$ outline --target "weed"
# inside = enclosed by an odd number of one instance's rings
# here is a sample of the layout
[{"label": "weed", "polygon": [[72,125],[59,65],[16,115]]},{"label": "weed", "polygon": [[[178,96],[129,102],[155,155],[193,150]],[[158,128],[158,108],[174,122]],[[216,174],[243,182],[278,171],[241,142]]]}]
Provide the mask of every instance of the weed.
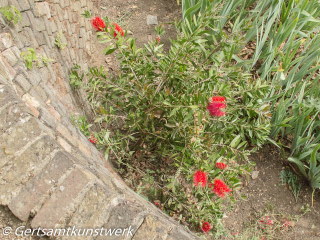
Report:
[{"label": "weed", "polygon": [[305,204],[301,206],[301,211],[304,213],[301,215],[304,215],[309,212],[311,211],[310,206],[309,204]]},{"label": "weed", "polygon": [[91,135],[90,127],[94,126],[93,125],[88,123],[86,117],[84,116],[76,118],[75,115],[74,117],[72,114],[70,118],[73,125],[79,128],[79,129],[86,137],[90,137]]},{"label": "weed", "polygon": [[60,31],[55,39],[54,45],[55,45],[61,50],[63,50],[66,46],[68,44],[63,44],[62,41],[62,34],[63,34],[61,30]]},{"label": "weed", "polygon": [[71,73],[69,74],[70,82],[69,82],[73,87],[77,89],[78,89],[80,85],[81,86],[83,82],[84,74],[79,75],[79,71],[81,68],[80,66],[76,64],[72,69],[71,67]]},{"label": "weed", "polygon": [[289,188],[292,192],[294,197],[295,197],[296,202],[298,201],[298,197],[301,189],[301,184],[298,177],[295,173],[292,172],[287,169],[280,171],[280,178],[282,182],[288,184]]},{"label": "weed", "polygon": [[0,10],[0,11],[6,18],[10,23],[12,20],[15,26],[18,22],[20,18],[20,20],[22,19],[20,11],[17,8],[12,5],[10,7],[8,6],[2,7]]},{"label": "weed", "polygon": [[49,65],[47,64],[54,61],[54,60],[50,58],[49,58],[45,55],[43,55],[39,57],[42,63],[46,66]]},{"label": "weed", "polygon": [[41,64],[44,64],[46,67],[48,63],[54,61],[53,59],[49,58],[45,55],[41,56],[38,56],[33,48],[27,48],[28,51],[26,52],[21,52],[21,54],[20,56],[25,60],[25,64],[28,69],[32,69],[34,63],[38,64],[37,65],[37,67],[41,67]]},{"label": "weed", "polygon": [[80,14],[84,17],[87,18],[91,18],[92,17],[92,13],[87,10],[85,10],[84,13]]}]

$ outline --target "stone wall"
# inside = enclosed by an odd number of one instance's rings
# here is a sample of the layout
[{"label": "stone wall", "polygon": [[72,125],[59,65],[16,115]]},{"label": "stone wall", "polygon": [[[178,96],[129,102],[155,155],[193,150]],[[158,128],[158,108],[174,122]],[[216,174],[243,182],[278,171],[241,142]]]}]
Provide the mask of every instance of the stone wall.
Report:
[{"label": "stone wall", "polygon": [[[74,226],[92,228],[133,228],[134,237],[129,235],[120,239],[196,239],[196,237],[165,215],[158,209],[130,190],[115,173],[99,152],[70,121],[71,114],[84,114],[91,110],[86,106],[80,106],[69,85],[69,70],[77,63],[84,69],[88,68],[94,49],[90,20],[80,16],[86,9],[96,13],[95,5],[99,6],[99,1],[79,0],[56,0],[46,1],[24,0],[0,0],[0,7],[13,5],[21,11],[22,18],[15,27],[0,14],[0,170],[0,203],[8,208],[21,221],[21,225],[29,225],[33,228],[66,228]],[[47,65],[35,66],[31,69],[27,69],[20,52],[27,52],[28,48],[33,48],[38,55],[44,55],[55,60]],[[62,44],[66,44],[65,49],[60,49],[53,43],[61,30]],[[93,239],[114,239],[98,236]],[[7,239],[13,239],[15,235],[9,235]],[[89,240],[94,237],[84,237]]]}]

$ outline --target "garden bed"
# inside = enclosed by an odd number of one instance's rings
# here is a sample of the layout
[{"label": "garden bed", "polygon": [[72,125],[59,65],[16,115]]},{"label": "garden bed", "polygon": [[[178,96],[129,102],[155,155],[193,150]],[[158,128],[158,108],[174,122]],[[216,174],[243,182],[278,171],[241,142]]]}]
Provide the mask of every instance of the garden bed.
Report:
[{"label": "garden bed", "polygon": [[[252,176],[246,172],[242,176],[242,187],[234,191],[234,196],[237,201],[233,211],[227,210],[231,203],[225,200],[225,212],[223,221],[228,233],[228,239],[318,239],[320,235],[320,198],[319,191],[315,192],[312,208],[311,195],[313,190],[304,182],[296,200],[293,195],[291,187],[281,181],[281,171],[288,170],[299,174],[298,168],[282,159],[279,149],[273,146],[265,145],[260,151],[251,156],[250,160],[256,163],[254,170],[256,175],[259,170],[258,176]],[[133,38],[137,38],[137,46],[141,46],[149,41],[155,41],[157,36],[154,32],[154,26],[148,26],[146,22],[147,14],[158,16],[159,23],[164,25],[166,34],[160,38],[164,45],[164,50],[168,51],[170,44],[169,38],[176,38],[176,33],[173,23],[175,18],[181,19],[181,7],[177,5],[175,0],[162,0],[151,3],[147,1],[124,1],[120,0],[113,4],[101,2],[101,16],[107,15],[110,20],[118,23],[131,34]],[[176,174],[177,178],[187,195],[192,192],[193,184],[182,179],[175,168],[171,168],[173,161],[169,158],[164,158],[157,162],[150,161],[153,153],[147,150],[143,151],[144,147],[142,143],[142,150],[134,152],[133,161],[122,164],[115,164],[120,174],[129,186],[142,195],[149,191],[154,181],[161,182],[162,174],[172,175]],[[115,73],[119,70],[115,58],[112,54],[106,58],[100,51],[104,48],[103,44],[97,43],[97,54],[94,65],[103,66]],[[179,216],[179,208],[172,211],[166,212],[175,219],[186,225],[196,232],[200,232],[200,227],[196,228],[186,223],[184,217]],[[156,192],[154,196],[146,196],[149,200],[153,200],[155,205],[164,210],[159,196]],[[299,182],[303,182],[301,174]],[[250,48],[256,45],[251,43]],[[239,196],[244,195],[246,200]]]}]

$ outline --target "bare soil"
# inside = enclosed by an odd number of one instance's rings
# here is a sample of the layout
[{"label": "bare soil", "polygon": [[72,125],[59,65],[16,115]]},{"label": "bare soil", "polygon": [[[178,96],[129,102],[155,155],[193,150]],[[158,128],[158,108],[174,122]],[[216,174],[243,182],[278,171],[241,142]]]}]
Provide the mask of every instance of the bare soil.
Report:
[{"label": "bare soil", "polygon": [[[173,38],[176,36],[176,32],[174,24],[175,19],[181,19],[181,4],[179,7],[176,0],[123,0],[111,1],[101,0],[100,6],[96,6],[101,11],[96,13],[92,16],[98,16],[102,17],[107,16],[111,22],[119,23],[123,30],[127,30],[129,35],[134,39],[137,38],[136,43],[138,47],[143,47],[144,44],[151,40],[155,41],[157,36],[154,30],[156,25],[147,25],[147,20],[146,22],[147,15],[157,16],[158,20],[158,24],[163,26],[165,30],[165,34],[161,37],[161,41],[164,45],[164,50],[168,52],[170,45],[169,38]],[[93,59],[93,65],[98,66],[102,65],[112,70],[117,69],[115,56],[111,55],[107,58],[102,54],[102,50],[106,47],[106,44],[102,44],[97,41]]]},{"label": "bare soil", "polygon": [[[253,235],[262,237],[257,239],[263,239],[262,236],[266,239],[315,240],[320,239],[320,194],[318,190],[314,196],[314,205],[312,209],[311,198],[312,190],[301,178],[302,184],[301,191],[296,202],[291,190],[287,184],[282,184],[280,177],[280,172],[286,168],[292,170],[295,166],[288,165],[281,159],[281,155],[279,149],[273,146],[266,146],[257,153],[251,156],[251,160],[256,163],[255,170],[259,171],[258,178],[254,179],[243,179],[244,186],[239,192],[247,196],[247,200],[239,200],[235,207],[234,211],[226,213],[227,217],[223,220],[232,238],[231,232],[234,236],[248,235]],[[260,222],[263,216],[272,219],[271,226]],[[302,206],[306,210],[306,204],[309,204],[310,211],[304,214],[305,211],[301,210]],[[281,228],[279,227],[284,224],[285,220],[289,221],[289,225]],[[258,225],[261,225],[268,229],[265,231]],[[266,238],[268,232],[269,230],[269,238]],[[255,229],[253,225],[259,226]]]}]

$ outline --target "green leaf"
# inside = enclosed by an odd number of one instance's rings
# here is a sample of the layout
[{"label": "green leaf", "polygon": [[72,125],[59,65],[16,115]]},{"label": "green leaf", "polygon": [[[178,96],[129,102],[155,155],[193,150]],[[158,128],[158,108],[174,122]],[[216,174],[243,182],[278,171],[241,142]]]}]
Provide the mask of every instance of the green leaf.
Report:
[{"label": "green leaf", "polygon": [[317,152],[320,147],[320,144],[318,144],[314,149],[311,155],[310,162],[310,171],[315,172],[316,170],[317,161],[316,156]]},{"label": "green leaf", "polygon": [[196,109],[200,107],[197,105],[192,105],[190,106],[189,107],[189,108],[194,109]]},{"label": "green leaf", "polygon": [[113,53],[117,48],[112,48],[114,49],[110,49],[105,52],[105,55],[108,55]]},{"label": "green leaf", "polygon": [[241,140],[241,136],[239,135],[237,135],[232,141],[230,144],[231,147],[234,148],[238,145]]},{"label": "green leaf", "polygon": [[291,162],[295,163],[298,167],[301,173],[307,178],[308,176],[305,169],[305,165],[299,160],[295,158],[291,157],[290,157],[287,159]]}]

